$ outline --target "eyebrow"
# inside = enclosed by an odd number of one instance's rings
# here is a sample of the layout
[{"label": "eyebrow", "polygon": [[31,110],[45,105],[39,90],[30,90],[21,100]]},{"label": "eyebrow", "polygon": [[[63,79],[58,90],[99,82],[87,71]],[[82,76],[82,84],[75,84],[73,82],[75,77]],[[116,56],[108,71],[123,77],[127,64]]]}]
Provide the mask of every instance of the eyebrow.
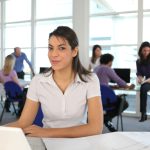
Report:
[{"label": "eyebrow", "polygon": [[[62,46],[66,46],[66,44],[62,44],[58,45],[58,47]],[[53,47],[53,45],[49,44],[48,45]]]}]

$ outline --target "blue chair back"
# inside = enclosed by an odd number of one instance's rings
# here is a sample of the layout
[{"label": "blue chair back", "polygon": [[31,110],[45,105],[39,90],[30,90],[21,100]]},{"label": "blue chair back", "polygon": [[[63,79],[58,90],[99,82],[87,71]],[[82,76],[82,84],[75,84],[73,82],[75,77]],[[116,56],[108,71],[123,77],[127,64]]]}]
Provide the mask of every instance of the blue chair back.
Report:
[{"label": "blue chair back", "polygon": [[43,120],[43,113],[41,107],[41,105],[40,105],[36,116],[34,121],[33,124],[38,125],[38,126],[43,127],[42,118]]},{"label": "blue chair back", "polygon": [[6,95],[9,101],[17,101],[22,100],[23,92],[23,91],[20,86],[16,83],[12,81],[9,81],[4,84],[4,88],[6,93]]},{"label": "blue chair back", "polygon": [[101,93],[102,101],[103,109],[106,111],[110,111],[116,108],[116,104],[117,100],[116,94],[114,92],[111,88],[105,85],[100,85],[101,89]]}]

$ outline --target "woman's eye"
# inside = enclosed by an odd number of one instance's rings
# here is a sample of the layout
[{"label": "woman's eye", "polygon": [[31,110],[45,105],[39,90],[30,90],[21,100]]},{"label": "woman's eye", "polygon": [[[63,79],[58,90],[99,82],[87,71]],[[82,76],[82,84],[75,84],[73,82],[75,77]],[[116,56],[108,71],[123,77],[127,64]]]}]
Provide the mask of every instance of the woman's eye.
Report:
[{"label": "woman's eye", "polygon": [[60,50],[64,50],[66,48],[64,47],[59,47]]},{"label": "woman's eye", "polygon": [[52,50],[53,48],[52,47],[48,47],[48,50]]}]

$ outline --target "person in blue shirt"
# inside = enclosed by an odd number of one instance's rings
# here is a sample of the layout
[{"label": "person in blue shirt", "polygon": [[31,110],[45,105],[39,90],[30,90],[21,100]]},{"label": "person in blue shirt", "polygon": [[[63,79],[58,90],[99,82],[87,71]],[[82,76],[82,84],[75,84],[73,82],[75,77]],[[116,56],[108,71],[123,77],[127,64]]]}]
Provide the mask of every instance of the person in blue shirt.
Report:
[{"label": "person in blue shirt", "polygon": [[21,52],[21,48],[19,47],[15,47],[14,49],[14,53],[11,54],[14,55],[16,59],[15,66],[14,65],[14,70],[17,72],[18,78],[23,79],[24,79],[24,74],[25,74],[23,70],[24,68],[24,63],[23,65],[24,59],[29,66],[34,77],[34,71],[31,63],[28,59],[25,53]]}]

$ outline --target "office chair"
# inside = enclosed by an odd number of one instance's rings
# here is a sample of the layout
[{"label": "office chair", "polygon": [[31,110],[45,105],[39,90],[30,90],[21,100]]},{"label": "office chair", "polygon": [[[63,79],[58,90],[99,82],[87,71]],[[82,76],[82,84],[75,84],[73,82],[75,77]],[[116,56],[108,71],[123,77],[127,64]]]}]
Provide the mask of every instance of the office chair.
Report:
[{"label": "office chair", "polygon": [[43,127],[42,118],[43,120],[43,113],[41,107],[41,105],[40,105],[36,116],[34,121],[33,124],[38,125],[38,126]]},{"label": "office chair", "polygon": [[3,100],[5,97],[5,93],[4,86],[1,82],[0,84],[0,102],[2,109],[4,107],[3,104]]},{"label": "office chair", "polygon": [[14,112],[16,115],[16,116],[18,115],[16,110],[14,102],[20,102],[22,101],[23,103],[23,91],[20,86],[16,83],[12,81],[8,81],[10,82],[6,82],[4,85],[4,87],[6,94],[6,99],[4,103],[4,108],[3,106],[2,112],[0,118],[0,122],[1,122],[4,112],[7,101],[8,102],[11,104],[12,104],[14,111]]},{"label": "office chair", "polygon": [[[110,112],[111,114],[111,110],[112,112],[115,108],[116,110],[117,105],[116,107],[117,97],[114,91],[109,87],[105,85],[100,85],[101,89],[101,91],[102,103],[104,112]],[[117,129],[118,131],[119,122],[119,118],[121,122],[121,128],[123,132],[123,125],[122,114],[124,107],[124,99],[122,99],[119,106],[118,105],[117,120]]]}]

